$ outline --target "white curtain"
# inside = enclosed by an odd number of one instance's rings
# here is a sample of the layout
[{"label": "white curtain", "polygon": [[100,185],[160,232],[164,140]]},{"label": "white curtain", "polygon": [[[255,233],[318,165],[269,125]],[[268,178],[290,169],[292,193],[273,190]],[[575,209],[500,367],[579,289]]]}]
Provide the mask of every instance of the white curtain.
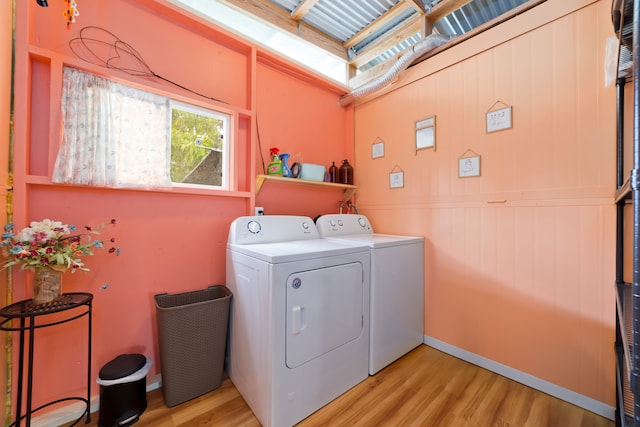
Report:
[{"label": "white curtain", "polygon": [[167,187],[171,185],[170,174],[170,134],[171,112],[168,98],[123,85],[73,68],[64,67],[62,105],[62,119],[63,125],[62,142],[56,161],[52,178],[53,182],[118,187]]}]

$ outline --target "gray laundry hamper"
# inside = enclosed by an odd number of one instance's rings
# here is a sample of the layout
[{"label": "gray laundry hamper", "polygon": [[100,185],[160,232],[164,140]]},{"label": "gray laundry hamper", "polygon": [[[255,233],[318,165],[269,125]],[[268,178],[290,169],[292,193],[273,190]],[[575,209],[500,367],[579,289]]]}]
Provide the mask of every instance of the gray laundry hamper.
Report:
[{"label": "gray laundry hamper", "polygon": [[214,285],[202,290],[173,294],[164,293],[155,295],[156,310],[163,392],[165,403],[169,407],[174,406],[218,388],[221,384],[223,375],[231,292],[225,285]]}]

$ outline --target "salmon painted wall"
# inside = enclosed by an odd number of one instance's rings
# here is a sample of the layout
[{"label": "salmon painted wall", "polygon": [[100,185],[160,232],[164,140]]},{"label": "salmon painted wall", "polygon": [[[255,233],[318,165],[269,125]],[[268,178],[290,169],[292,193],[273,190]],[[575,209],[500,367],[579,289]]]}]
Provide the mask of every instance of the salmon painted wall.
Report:
[{"label": "salmon painted wall", "polygon": [[[413,67],[382,94],[357,101],[355,115],[356,184],[362,185],[356,199],[361,212],[369,216],[376,231],[425,236],[425,335],[603,403],[615,406],[615,363],[613,345],[615,336],[614,255],[615,208],[612,200],[615,187],[615,89],[604,86],[604,55],[606,38],[613,36],[609,1],[549,1]],[[492,133],[485,133],[486,112],[499,102],[512,106],[513,128]],[[436,149],[414,151],[415,121],[436,116]],[[481,156],[480,177],[458,178],[458,160],[469,150]],[[404,170],[404,188],[389,189],[389,172]],[[385,156],[371,159],[371,144],[384,140]]]},{"label": "salmon painted wall", "polygon": [[[12,46],[12,31],[13,11],[12,2],[5,1],[0,3],[0,119],[0,161],[0,183],[7,183],[9,143],[10,139],[10,114],[11,92],[11,68]],[[0,300],[5,306],[8,280],[6,272],[0,272]],[[3,416],[3,424],[7,424],[4,419],[5,409],[4,386],[2,390],[3,396],[0,400],[0,412]],[[0,185],[0,203],[5,203],[7,192],[5,185]],[[0,371],[0,384],[5,386],[7,379],[7,370],[3,368]],[[0,353],[0,366],[6,366],[7,354],[4,350]],[[6,223],[6,209],[2,208],[0,212],[0,219]],[[5,336],[1,336],[2,341],[5,342]]]},{"label": "salmon painted wall", "polygon": [[[269,151],[270,147],[278,147],[281,153],[291,153],[290,166],[295,161],[322,165],[328,168],[333,160],[339,167],[342,159],[348,158],[353,163],[353,107],[338,108],[341,92],[323,90],[311,81],[294,76],[272,61],[260,60],[258,64],[257,99],[257,117],[259,136],[259,147],[263,156],[256,163],[256,174],[264,174],[262,158],[266,166],[270,162]],[[266,214],[289,214],[293,212],[313,218],[319,214],[337,213],[342,196],[341,192],[334,189],[267,183],[256,199],[256,205],[264,207]],[[271,108],[275,100],[280,100],[278,109]]]},{"label": "salmon painted wall", "polygon": [[[118,226],[104,230],[104,237],[115,237],[122,253],[118,258],[102,252],[85,261],[91,272],[64,275],[65,292],[86,291],[94,293],[92,374],[95,379],[101,366],[119,354],[137,351],[148,356],[155,362],[148,379],[160,372],[154,300],[154,294],[183,292],[225,282],[225,252],[228,228],[234,218],[252,213],[255,202],[255,174],[261,171],[260,154],[267,156],[270,145],[305,155],[305,160],[324,163],[353,154],[353,108],[342,108],[337,101],[344,90],[332,83],[314,78],[300,67],[271,59],[271,54],[196,17],[180,15],[164,0],[112,0],[108,2],[78,2],[81,14],[68,31],[58,2],[49,2],[49,8],[38,7],[35,1],[18,1],[16,108],[16,225],[19,229],[31,221],[49,217],[79,226],[96,225],[115,217]],[[61,73],[64,65],[72,65],[131,85],[173,96],[177,99],[228,112],[234,116],[233,176],[235,180],[232,192],[176,189],[151,191],[57,185],[49,181],[60,141],[60,111]],[[86,325],[78,321],[40,331],[36,338],[37,354],[48,356],[36,358],[34,405],[83,392],[86,365]],[[79,60],[68,47],[86,26],[102,27],[134,47],[156,74],[223,102],[210,101],[153,78],[135,77]],[[276,185],[266,187],[258,200],[268,213],[311,214],[333,210],[340,193],[321,191],[319,197],[310,196],[308,191]],[[30,298],[30,274],[14,271],[15,300]],[[262,149],[257,145],[257,116],[259,120]],[[92,384],[92,396],[98,395],[98,386]]]}]

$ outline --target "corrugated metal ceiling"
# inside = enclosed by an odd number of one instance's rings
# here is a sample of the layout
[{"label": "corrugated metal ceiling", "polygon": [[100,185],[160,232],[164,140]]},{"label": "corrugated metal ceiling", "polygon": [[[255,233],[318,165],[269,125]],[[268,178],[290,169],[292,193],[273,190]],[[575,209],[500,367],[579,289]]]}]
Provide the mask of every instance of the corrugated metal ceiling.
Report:
[{"label": "corrugated metal ceiling", "polygon": [[[318,0],[316,4],[303,16],[302,21],[312,27],[343,43],[347,41],[404,0]],[[433,23],[434,32],[447,35],[461,35],[527,2],[529,0],[474,0],[454,12]],[[413,18],[419,13],[413,8],[407,8],[404,12],[350,48],[349,56],[356,56],[371,44],[408,20]],[[416,33],[397,44],[359,69],[364,70],[393,56],[420,40],[422,34]],[[302,0],[268,0],[273,4],[291,13],[299,6]],[[429,0],[420,2],[427,11],[438,3],[438,0]]]}]

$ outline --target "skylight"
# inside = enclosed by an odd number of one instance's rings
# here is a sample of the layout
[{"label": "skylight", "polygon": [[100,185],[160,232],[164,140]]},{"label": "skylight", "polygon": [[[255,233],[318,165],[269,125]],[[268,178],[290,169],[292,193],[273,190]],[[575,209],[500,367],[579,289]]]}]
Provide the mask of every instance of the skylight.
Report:
[{"label": "skylight", "polygon": [[294,62],[298,63],[313,71],[321,74],[345,86],[347,82],[347,65],[345,61],[331,55],[324,50],[314,45],[278,29],[274,26],[259,20],[215,0],[169,0],[170,2],[203,18],[221,27],[247,38],[258,45],[265,47],[286,57]]}]

